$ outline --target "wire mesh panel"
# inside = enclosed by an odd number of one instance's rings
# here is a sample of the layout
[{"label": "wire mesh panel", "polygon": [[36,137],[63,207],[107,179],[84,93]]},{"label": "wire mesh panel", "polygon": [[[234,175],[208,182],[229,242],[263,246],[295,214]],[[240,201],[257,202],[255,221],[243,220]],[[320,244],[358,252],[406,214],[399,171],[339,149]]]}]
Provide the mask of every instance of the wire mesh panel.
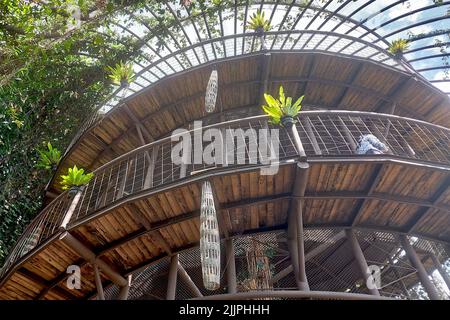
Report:
[{"label": "wire mesh panel", "polygon": [[[257,290],[296,290],[296,284],[288,250],[285,230],[251,235],[242,235],[234,238],[234,250],[239,293]],[[310,289],[314,291],[325,291],[369,294],[347,238],[343,229],[307,229],[304,236],[305,248],[306,272]],[[369,266],[378,266],[380,270],[381,287],[379,289],[380,295],[397,299],[428,299],[427,295],[421,286],[416,270],[412,266],[395,235],[388,232],[357,230],[355,234],[367,262]],[[168,277],[169,259],[165,258],[148,267],[133,273],[129,299],[165,299]],[[226,274],[228,262],[222,249],[220,287],[214,291],[207,290],[203,285],[199,246],[179,253],[179,262],[202,294],[206,296],[227,293]],[[450,257],[445,246],[439,243],[418,238],[413,244],[416,248],[426,248],[438,253],[441,261],[448,261]],[[195,297],[190,287],[178,276],[176,299],[190,299]],[[116,299],[120,288],[113,284],[105,290],[106,299]],[[436,280],[436,286],[443,285],[442,280]],[[427,270],[432,275],[433,269]],[[221,244],[223,250],[224,240]]]}]

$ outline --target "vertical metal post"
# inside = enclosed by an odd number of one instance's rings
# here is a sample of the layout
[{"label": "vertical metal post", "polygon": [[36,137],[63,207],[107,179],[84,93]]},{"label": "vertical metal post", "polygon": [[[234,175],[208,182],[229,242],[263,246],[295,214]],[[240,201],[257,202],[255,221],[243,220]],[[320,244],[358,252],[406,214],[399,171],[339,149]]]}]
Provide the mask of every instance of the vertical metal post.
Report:
[{"label": "vertical metal post", "polygon": [[425,268],[419,258],[416,252],[410,243],[408,238],[404,235],[400,235],[400,241],[402,246],[405,251],[408,258],[415,269],[417,270],[419,278],[428,295],[431,300],[440,300],[439,294],[429,278]]},{"label": "vertical metal post", "polygon": [[300,285],[299,289],[305,291],[309,291],[309,286],[307,278],[306,273],[304,246],[304,232],[303,225],[302,208],[302,204],[300,199],[295,201],[297,209],[296,219],[297,237],[297,243],[299,270]]},{"label": "vertical metal post", "polygon": [[154,186],[154,171],[157,159],[159,149],[159,145],[157,145],[152,147],[151,161],[150,161],[146,176],[144,182],[144,184],[143,189],[147,189]]},{"label": "vertical metal post", "polygon": [[[386,125],[386,129],[384,135],[386,138],[387,140],[387,136],[388,137],[391,125],[391,122],[388,120],[389,121],[387,127]],[[396,107],[396,103],[393,103],[393,104],[389,113],[389,114],[393,115],[395,113]]]},{"label": "vertical metal post", "polygon": [[312,129],[312,125],[310,120],[309,117],[305,117],[303,121],[304,124],[307,132],[307,134],[312,144],[314,151],[316,155],[322,155],[318,142]]},{"label": "vertical metal post", "polygon": [[300,288],[301,286],[299,267],[298,250],[297,241],[297,237],[296,218],[294,214],[290,214],[288,221],[288,230],[287,234],[288,244],[288,248],[290,255],[291,262],[296,282],[297,288]]},{"label": "vertical metal post", "polygon": [[94,264],[94,270],[95,282],[97,290],[98,295],[97,296],[97,300],[105,300],[105,298],[102,283],[99,271],[97,264]]},{"label": "vertical metal post", "polygon": [[236,293],[237,291],[236,271],[235,260],[234,244],[233,239],[227,239],[225,242],[226,250],[226,254],[227,262],[226,266],[227,270],[227,277],[228,293]]},{"label": "vertical metal post", "polygon": [[177,254],[173,256],[172,257],[170,263],[169,269],[168,280],[166,296],[167,301],[168,300],[175,300],[176,291],[177,283],[178,263],[178,254]]},{"label": "vertical metal post", "polygon": [[[360,269],[360,271],[367,285],[368,279],[370,275],[367,263],[362,250],[354,233],[352,229],[347,229],[346,232],[347,237],[352,247],[353,252],[356,260]],[[377,296],[380,296],[378,289],[374,288],[368,288],[370,294]]]},{"label": "vertical metal post", "polygon": [[69,223],[72,216],[77,206],[82,194],[83,194],[84,186],[82,186],[78,192],[76,194],[72,200],[72,201],[68,209],[60,226],[60,229],[65,230],[68,223]]},{"label": "vertical metal post", "polygon": [[128,300],[129,290],[131,286],[132,279],[132,275],[130,273],[127,278],[127,284],[120,289],[118,297],[119,300]]},{"label": "vertical metal post", "polygon": [[339,120],[341,125],[342,126],[345,138],[350,147],[353,152],[356,152],[357,146],[350,131],[343,120],[339,116]]},{"label": "vertical metal post", "polygon": [[306,162],[307,158],[305,151],[298,132],[297,128],[294,123],[288,130],[291,138],[299,155],[300,161],[302,162]]},{"label": "vertical metal post", "polygon": [[437,258],[435,254],[431,254],[431,259],[432,259],[434,264],[436,267],[436,268],[442,277],[448,288],[450,291],[450,277],[448,273],[442,268],[442,265],[438,258]]},{"label": "vertical metal post", "polygon": [[304,239],[302,203],[300,199],[296,198],[304,195],[305,193],[309,171],[309,164],[305,162],[298,162],[297,164],[295,182],[292,194],[295,197],[292,200],[288,218],[288,244],[297,285],[300,290],[309,291],[309,287],[306,274],[304,244]]}]

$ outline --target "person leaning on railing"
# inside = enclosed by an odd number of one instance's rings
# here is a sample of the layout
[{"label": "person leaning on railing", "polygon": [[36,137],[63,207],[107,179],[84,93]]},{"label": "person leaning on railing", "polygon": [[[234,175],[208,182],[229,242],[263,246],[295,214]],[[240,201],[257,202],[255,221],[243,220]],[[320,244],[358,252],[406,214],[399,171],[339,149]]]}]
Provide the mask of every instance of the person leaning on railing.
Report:
[{"label": "person leaning on railing", "polygon": [[372,134],[367,134],[360,136],[358,146],[356,152],[358,154],[374,155],[381,154],[382,154],[388,151],[388,149],[385,144],[380,141],[377,137]]}]

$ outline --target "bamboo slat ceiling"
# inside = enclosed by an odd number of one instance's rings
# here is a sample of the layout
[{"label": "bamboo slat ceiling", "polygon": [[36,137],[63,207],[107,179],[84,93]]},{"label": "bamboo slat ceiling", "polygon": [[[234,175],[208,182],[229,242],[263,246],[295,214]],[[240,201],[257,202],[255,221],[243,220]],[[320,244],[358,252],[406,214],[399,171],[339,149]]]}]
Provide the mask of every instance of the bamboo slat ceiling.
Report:
[{"label": "bamboo slat ceiling", "polygon": [[[204,93],[211,69],[209,65],[161,81],[129,99],[122,105],[109,112],[102,121],[84,134],[66,155],[56,175],[57,177],[70,166],[76,165],[93,170],[117,157],[142,145],[141,134],[146,144],[170,134],[176,128],[188,128],[193,121],[204,118],[204,124],[261,113],[259,106],[263,81],[262,70],[267,60],[262,54],[228,61],[217,65],[219,76],[219,91],[216,113],[225,112],[222,119],[212,116],[207,117],[204,108]],[[282,83],[286,92],[293,96],[305,95],[305,109],[323,108],[328,109],[369,111],[390,113],[394,102],[397,104],[394,114],[423,120],[450,127],[450,99],[422,80],[413,78],[407,73],[366,61],[333,56],[324,54],[272,53],[269,65],[268,91],[274,94]],[[60,192],[57,182],[53,181],[50,191]]]},{"label": "bamboo slat ceiling", "polygon": [[[449,172],[434,169],[395,163],[312,163],[305,195],[304,223],[307,228],[319,227],[354,226],[361,229],[367,228],[405,232],[411,231],[412,235],[431,238],[450,243],[450,213],[445,208],[450,204]],[[71,233],[122,274],[128,273],[166,256],[168,251],[176,252],[197,246],[199,239],[199,214],[201,182],[187,182],[171,189],[130,201],[80,225],[72,228]],[[258,171],[243,172],[212,177],[211,182],[217,192],[221,236],[236,236],[269,228],[285,228],[286,221],[295,173],[295,164],[288,164],[281,167],[276,176],[261,176]],[[24,261],[0,287],[0,299],[73,299],[90,297],[95,291],[92,267],[83,261],[68,247],[56,239]],[[83,281],[81,290],[67,290],[65,285],[66,267],[72,264],[82,264]],[[370,188],[380,198],[356,199],[338,195],[366,193]],[[380,195],[398,196],[407,199],[422,199],[423,203],[390,201]],[[439,201],[434,203],[435,207],[423,213],[424,203],[433,203],[436,193],[442,193]],[[372,189],[373,175],[378,172],[380,178]],[[361,205],[365,209],[359,214]],[[426,219],[419,219],[424,214]]]}]

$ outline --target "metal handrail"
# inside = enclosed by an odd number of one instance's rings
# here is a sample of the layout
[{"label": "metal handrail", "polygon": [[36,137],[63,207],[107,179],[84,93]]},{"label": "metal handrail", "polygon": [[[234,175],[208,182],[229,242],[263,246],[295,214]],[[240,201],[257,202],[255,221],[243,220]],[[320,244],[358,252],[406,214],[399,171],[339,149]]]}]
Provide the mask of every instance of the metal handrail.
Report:
[{"label": "metal handrail", "polygon": [[[281,30],[277,31],[269,31],[265,33],[265,42],[272,47],[278,41],[287,39],[293,35],[299,35],[299,38],[305,36],[310,36],[308,42],[312,42],[314,36],[335,37],[348,40],[354,43],[358,43],[378,52],[367,57],[362,54],[354,56],[351,54],[346,55],[356,58],[371,61],[385,65],[389,67],[395,67],[403,71],[407,71],[404,66],[392,59],[392,55],[382,48],[367,41],[347,35],[333,32],[314,30]],[[224,44],[226,40],[235,39],[254,39],[259,37],[253,32],[234,34],[205,40],[183,48],[165,56],[151,63],[137,73],[136,77],[140,76],[151,69],[165,63],[172,58],[185,55],[189,52],[193,52],[200,47],[205,48],[206,45],[212,45],[216,43],[220,43]],[[319,50],[315,48],[309,49],[308,48],[296,49],[290,47],[291,43],[288,41],[283,41],[281,47],[277,49],[272,48],[267,51],[272,52],[281,52],[285,51],[294,52],[328,52],[328,48],[325,50]],[[95,125],[101,119],[95,119],[94,121],[89,118],[80,128],[69,145],[66,149],[65,154],[69,152],[71,148],[82,135],[82,134]],[[250,51],[224,57],[229,58],[242,56],[254,53],[263,52],[255,46],[251,46]],[[209,63],[218,61],[222,59],[209,60],[189,68],[184,69],[181,72],[189,71]],[[139,91],[125,98],[113,107],[109,112],[117,108],[124,102],[129,100],[141,91]],[[151,84],[152,85],[176,73],[172,73]],[[273,44],[266,39],[273,37]],[[92,118],[97,117],[98,111],[93,114]],[[355,52],[359,53],[363,51],[359,49]],[[346,56],[345,52],[338,55]],[[330,50],[332,54],[339,54]],[[120,91],[116,89],[116,94]],[[391,63],[386,62],[391,61]]]},{"label": "metal handrail", "polygon": [[[212,164],[198,163],[175,165],[171,160],[172,147],[179,141],[173,141],[172,137],[167,137],[138,148],[120,156],[95,170],[93,180],[78,194],[76,206],[66,192],[62,193],[43,210],[30,224],[15,245],[0,273],[0,278],[20,259],[60,232],[63,221],[70,227],[92,215],[100,209],[140,192],[169,184],[204,170],[212,171],[225,167]],[[296,125],[307,156],[317,158],[344,156],[358,157],[355,152],[358,139],[361,135],[371,133],[378,137],[388,148],[392,156],[413,159],[433,165],[450,166],[450,129],[418,120],[383,114],[353,111],[307,111],[300,113]],[[251,135],[259,129],[267,128],[267,117],[263,115],[218,123],[187,131],[190,137],[196,133],[214,128],[221,129],[241,129],[238,138],[244,138],[245,143],[241,149],[234,146],[235,158],[241,156],[245,164],[227,165],[231,168],[251,163],[248,154]],[[280,146],[279,160],[296,158],[298,154],[291,139],[286,130],[280,130],[276,143]],[[72,205],[70,218],[65,216]],[[275,151],[274,146],[269,144],[269,149]],[[255,165],[262,165],[259,158]],[[250,129],[246,137],[244,131]]]}]

